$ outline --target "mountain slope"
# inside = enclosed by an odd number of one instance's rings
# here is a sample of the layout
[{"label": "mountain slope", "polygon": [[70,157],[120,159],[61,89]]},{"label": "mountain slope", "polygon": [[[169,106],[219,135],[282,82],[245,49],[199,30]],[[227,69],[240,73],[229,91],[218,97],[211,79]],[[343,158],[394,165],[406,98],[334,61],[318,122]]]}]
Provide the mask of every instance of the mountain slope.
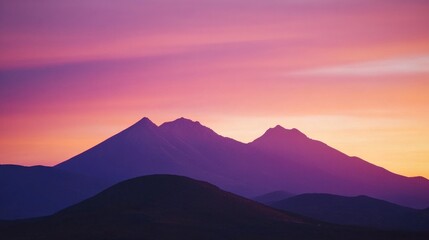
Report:
[{"label": "mountain slope", "polygon": [[165,171],[170,171],[174,172],[177,168],[176,164],[170,160],[168,165],[162,163],[169,160],[173,157],[168,154],[174,150],[163,138],[158,132],[157,126],[148,119],[144,118],[139,121],[130,127],[90,149],[80,154],[69,160],[59,164],[55,168],[77,172],[107,180],[113,183],[131,177]]},{"label": "mountain slope", "polygon": [[59,210],[89,197],[97,193],[101,190],[106,187],[106,184],[88,177],[49,167],[38,166],[32,167],[25,167],[14,165],[0,165],[0,219],[13,219],[47,215],[52,214]]},{"label": "mountain slope", "polygon": [[391,233],[342,227],[320,223],[279,211],[221,190],[213,185],[183,177],[168,175],[152,175],[128,180],[120,183],[91,198],[49,217],[31,220],[0,223],[0,232],[8,239],[162,239],[297,239],[356,239],[423,239],[424,235],[404,233]]},{"label": "mountain slope", "polygon": [[319,169],[315,175],[306,176],[315,179],[322,179],[316,174],[325,173],[331,175],[332,179],[336,179],[336,181],[330,182],[329,186],[323,186],[323,181],[313,186],[320,186],[315,189],[306,189],[302,188],[291,192],[322,192],[343,195],[367,195],[378,198],[388,200],[397,204],[419,208],[427,207],[429,202],[429,182],[426,178],[418,177],[410,178],[395,174],[375,165],[356,157],[351,157],[321,142],[309,138],[298,130],[294,129],[290,130],[284,128],[279,125],[266,131],[264,135],[249,144],[251,146],[260,150],[274,155],[285,165],[291,165],[297,162],[306,166]]},{"label": "mountain slope", "polygon": [[269,204],[270,206],[324,221],[339,224],[354,225],[371,227],[383,229],[398,230],[425,231],[429,230],[429,215],[425,214],[423,210],[418,210],[401,206],[384,201],[372,198],[366,196],[348,197],[326,194],[303,194]]}]

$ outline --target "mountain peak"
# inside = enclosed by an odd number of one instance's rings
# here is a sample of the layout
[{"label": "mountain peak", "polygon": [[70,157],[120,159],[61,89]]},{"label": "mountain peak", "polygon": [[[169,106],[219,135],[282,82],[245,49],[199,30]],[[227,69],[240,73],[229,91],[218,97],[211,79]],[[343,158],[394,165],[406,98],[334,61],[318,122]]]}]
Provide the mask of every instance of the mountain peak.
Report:
[{"label": "mountain peak", "polygon": [[207,138],[208,136],[212,136],[217,133],[214,132],[214,131],[207,127],[202,125],[200,122],[191,120],[183,117],[182,117],[170,122],[166,122],[161,125],[160,128],[165,131],[174,133],[183,137],[196,137],[200,138],[202,137]]},{"label": "mountain peak", "polygon": [[144,117],[137,122],[139,123],[153,123],[148,117]]},{"label": "mountain peak", "polygon": [[149,119],[150,118],[144,117],[141,119],[132,126],[141,126],[152,127],[156,127],[158,126]]},{"label": "mountain peak", "polygon": [[272,129],[278,131],[283,131],[287,130],[287,129],[280,125],[276,125],[275,127],[269,129]]},{"label": "mountain peak", "polygon": [[172,121],[163,123],[160,127],[160,128],[167,129],[174,129],[172,128],[179,129],[189,129],[202,128],[206,128],[205,126],[201,125],[201,123],[197,121],[193,121],[193,120],[182,117]]},{"label": "mountain peak", "polygon": [[309,139],[306,135],[297,129],[296,128],[288,129],[285,128],[280,125],[268,129],[263,135],[252,142],[253,143],[261,143],[266,142],[264,143],[273,142],[285,142],[283,141],[289,142],[304,141]]},{"label": "mountain peak", "polygon": [[148,118],[146,117],[144,117],[138,121],[120,133],[124,133],[127,135],[131,134],[134,136],[144,136],[141,134],[146,133],[151,133],[153,134],[157,129],[159,127]]},{"label": "mountain peak", "polygon": [[182,117],[179,118],[173,121],[172,121],[168,123],[184,126],[188,126],[197,125],[202,126],[199,121],[194,121],[190,119]]},{"label": "mountain peak", "polygon": [[268,129],[263,136],[267,135],[268,136],[282,137],[297,138],[308,138],[306,135],[297,129],[296,128],[288,129],[285,128],[280,125],[278,125],[273,128]]}]

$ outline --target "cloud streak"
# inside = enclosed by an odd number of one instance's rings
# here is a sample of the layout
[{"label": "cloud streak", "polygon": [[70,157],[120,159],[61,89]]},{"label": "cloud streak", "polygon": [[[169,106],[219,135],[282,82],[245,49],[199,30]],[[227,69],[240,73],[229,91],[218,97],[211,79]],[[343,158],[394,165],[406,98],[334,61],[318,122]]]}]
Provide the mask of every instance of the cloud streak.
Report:
[{"label": "cloud streak", "polygon": [[394,59],[382,60],[359,63],[335,66],[331,66],[320,68],[297,71],[289,74],[296,75],[307,75],[318,76],[322,75],[343,76],[373,76],[386,75],[409,74],[416,74],[429,73],[429,56],[421,56],[417,57]]}]

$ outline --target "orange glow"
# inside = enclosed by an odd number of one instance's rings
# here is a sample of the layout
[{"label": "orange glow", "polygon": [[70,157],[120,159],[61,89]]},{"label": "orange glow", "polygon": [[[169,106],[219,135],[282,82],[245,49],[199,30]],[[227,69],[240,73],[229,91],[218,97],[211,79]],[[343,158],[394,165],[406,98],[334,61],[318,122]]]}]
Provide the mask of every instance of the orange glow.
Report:
[{"label": "orange glow", "polygon": [[0,163],[37,164],[53,165],[81,152],[123,129],[144,116],[159,124],[182,116],[199,121],[223,135],[247,142],[261,135],[267,128],[280,124],[288,128],[294,127],[350,155],[355,155],[400,174],[429,176],[429,94],[429,65],[423,59],[429,59],[428,3],[421,1],[322,1],[220,1],[174,0],[130,2],[109,2],[93,0],[71,2],[49,1],[45,4],[5,2],[0,11],[0,122]]}]

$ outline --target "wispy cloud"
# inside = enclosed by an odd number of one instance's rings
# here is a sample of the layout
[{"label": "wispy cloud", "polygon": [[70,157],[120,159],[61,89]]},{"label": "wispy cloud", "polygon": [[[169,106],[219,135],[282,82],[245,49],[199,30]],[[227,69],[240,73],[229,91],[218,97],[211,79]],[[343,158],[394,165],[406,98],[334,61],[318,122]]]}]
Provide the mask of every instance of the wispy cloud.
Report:
[{"label": "wispy cloud", "polygon": [[346,76],[374,76],[381,75],[404,74],[408,74],[429,73],[429,56],[417,56],[419,57],[414,57],[394,59],[374,61],[351,64],[332,66],[325,67],[313,69],[309,69],[293,72],[290,74],[297,75],[315,75]]}]

